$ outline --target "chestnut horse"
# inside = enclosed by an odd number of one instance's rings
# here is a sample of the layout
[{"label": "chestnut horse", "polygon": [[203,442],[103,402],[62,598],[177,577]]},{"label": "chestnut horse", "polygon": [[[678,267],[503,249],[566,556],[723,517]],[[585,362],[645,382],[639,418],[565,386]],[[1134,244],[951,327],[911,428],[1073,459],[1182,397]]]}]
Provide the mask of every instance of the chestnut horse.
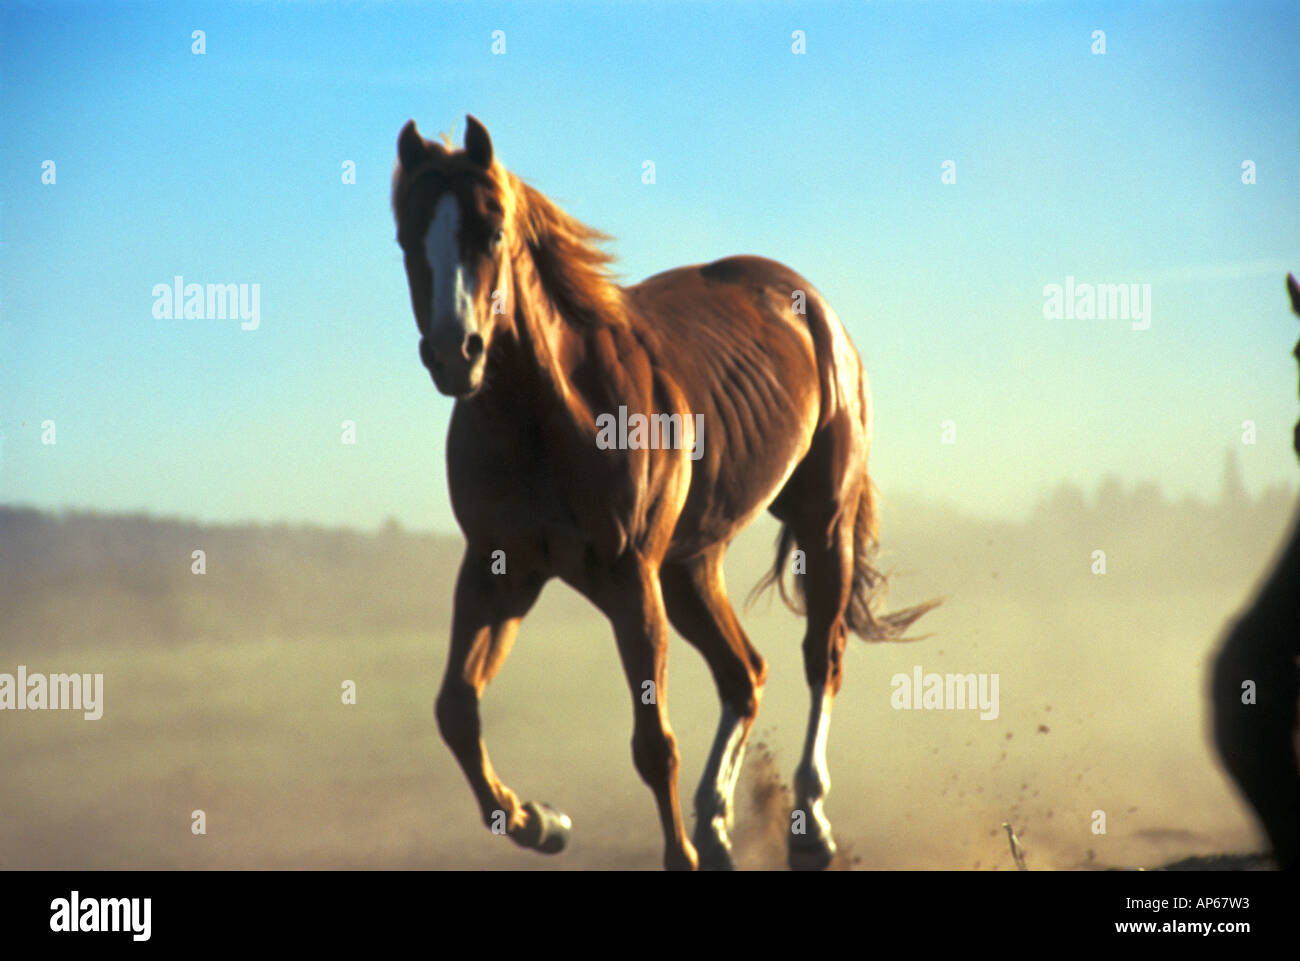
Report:
[{"label": "chestnut horse", "polygon": [[[870,429],[868,383],[858,356],[834,312],[807,280],[777,262],[746,256],[672,270],[627,288],[612,282],[600,233],[578,222],[501,166],[485,127],[469,116],[463,150],[426,140],[409,121],[400,132],[392,201],[424,363],[440,393],[456,397],[446,444],[450,500],[467,542],[456,585],[448,664],[434,711],[441,732],[472,786],[486,824],[526,847],[553,854],[566,846],[569,818],[544,803],[524,803],[496,776],[481,736],[479,700],[508,654],[520,623],[549,579],[556,576],[588,598],[612,623],[634,708],[633,759],[658,804],[668,868],[731,867],[732,796],[764,686],[766,665],[737,620],[723,583],[723,553],[736,534],[767,507],[783,524],[772,580],[778,583],[796,545],[805,564],[792,605],[807,607],[803,654],[812,701],[805,745],[795,778],[797,811],[788,849],[792,867],[825,868],[836,850],[822,803],[830,784],[825,755],[832,701],[841,686],[846,630],[868,639],[897,639],[932,603],[889,615],[873,613],[872,598],[882,579],[871,563],[877,532],[874,492],[866,470]],[[707,660],[721,700],[721,718],[696,800],[694,843],[688,837],[677,794],[678,750],[667,712],[666,657],[669,621]]]}]

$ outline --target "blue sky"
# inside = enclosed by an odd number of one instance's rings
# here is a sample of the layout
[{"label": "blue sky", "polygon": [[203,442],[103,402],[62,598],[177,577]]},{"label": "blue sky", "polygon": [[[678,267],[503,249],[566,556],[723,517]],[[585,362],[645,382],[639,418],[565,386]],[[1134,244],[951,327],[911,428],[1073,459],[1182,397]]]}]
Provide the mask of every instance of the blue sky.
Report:
[{"label": "blue sky", "polygon": [[[870,373],[877,418],[872,471],[882,488],[948,500],[976,514],[1015,517],[1061,481],[1093,489],[1104,475],[1160,483],[1170,495],[1215,495],[1227,446],[1238,447],[1248,488],[1295,482],[1296,322],[1287,309],[1282,276],[1300,268],[1300,6],[1289,4],[825,3],[91,4],[6,4],[0,14],[0,159],[0,502],[160,513],[210,520],[300,521],[373,527],[392,514],[408,526],[454,530],[444,485],[443,442],[452,401],[436,394],[416,355],[417,337],[388,204],[394,142],[405,119],[461,137],[467,111],[485,122],[506,165],[579,217],[611,233],[626,283],[680,264],[751,252],[784,261],[815,283],[842,317]],[[260,328],[245,332],[235,320],[156,320],[151,289],[179,274],[188,282],[260,284]],[[1076,282],[1151,284],[1152,325],[1043,318],[1043,285]],[[1258,443],[1241,445],[1241,421],[1257,423]],[[356,445],[340,443],[342,421],[356,422]],[[192,30],[205,30],[206,54],[192,54]],[[43,421],[55,421],[57,444],[41,444]],[[1091,53],[1093,30],[1105,30],[1106,54]],[[955,421],[957,443],[941,444],[943,421]],[[945,160],[956,162],[957,183],[940,183]],[[793,30],[805,31],[806,54],[791,52]],[[1242,184],[1242,161],[1254,161],[1257,183]],[[341,183],[343,162],[356,162],[356,184]],[[494,30],[505,31],[506,54],[492,54]],[[42,184],[44,161],[56,162],[56,184]],[[655,161],[656,184],[642,183],[643,161]]]}]

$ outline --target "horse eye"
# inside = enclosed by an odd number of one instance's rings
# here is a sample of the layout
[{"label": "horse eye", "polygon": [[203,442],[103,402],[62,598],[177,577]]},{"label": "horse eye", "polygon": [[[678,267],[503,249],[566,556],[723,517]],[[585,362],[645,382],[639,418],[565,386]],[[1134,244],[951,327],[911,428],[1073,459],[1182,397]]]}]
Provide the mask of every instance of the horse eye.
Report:
[{"label": "horse eye", "polygon": [[499,228],[491,235],[491,244],[493,248],[499,247],[504,238],[504,230]]}]

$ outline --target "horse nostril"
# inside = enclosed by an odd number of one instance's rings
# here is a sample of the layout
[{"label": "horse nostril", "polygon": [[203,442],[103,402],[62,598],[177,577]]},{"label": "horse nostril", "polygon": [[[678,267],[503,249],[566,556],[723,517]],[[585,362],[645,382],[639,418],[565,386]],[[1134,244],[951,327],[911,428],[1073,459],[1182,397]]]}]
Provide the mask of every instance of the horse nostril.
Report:
[{"label": "horse nostril", "polygon": [[466,356],[471,361],[478,357],[483,351],[484,347],[481,335],[477,333],[471,333],[466,337],[463,348]]}]

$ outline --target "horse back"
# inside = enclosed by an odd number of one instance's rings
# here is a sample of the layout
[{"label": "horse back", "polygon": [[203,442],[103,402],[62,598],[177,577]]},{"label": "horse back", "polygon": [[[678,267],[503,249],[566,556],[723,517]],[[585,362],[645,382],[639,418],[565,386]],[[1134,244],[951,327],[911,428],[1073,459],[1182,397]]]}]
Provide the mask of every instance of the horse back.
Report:
[{"label": "horse back", "polygon": [[760,257],[740,256],[660,273],[625,291],[631,321],[642,328],[656,376],[673,380],[692,412],[702,415],[703,437],[699,459],[693,464],[690,490],[678,529],[682,536],[674,547],[688,552],[731,537],[775,499],[820,432],[829,428],[842,432],[847,457],[864,456],[870,404],[861,363],[839,320],[817,290],[800,274],[780,263]]}]

